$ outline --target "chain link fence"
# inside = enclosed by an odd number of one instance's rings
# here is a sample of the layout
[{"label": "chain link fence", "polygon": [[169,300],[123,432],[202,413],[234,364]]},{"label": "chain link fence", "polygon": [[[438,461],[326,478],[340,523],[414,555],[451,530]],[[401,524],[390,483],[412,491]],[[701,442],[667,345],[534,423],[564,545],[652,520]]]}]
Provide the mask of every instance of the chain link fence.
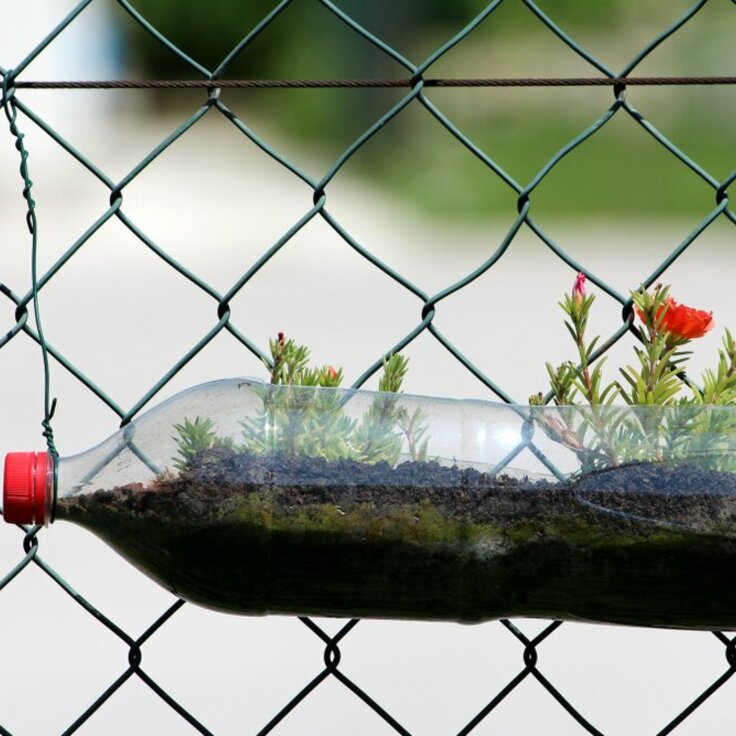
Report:
[{"label": "chain link fence", "polygon": [[[596,358],[605,353],[629,331],[631,299],[551,237],[534,217],[534,193],[556,168],[615,119],[640,128],[677,163],[693,172],[712,192],[712,204],[691,232],[649,273],[643,273],[635,284],[653,285],[715,222],[736,224],[727,194],[736,172],[720,180],[680,149],[627,99],[627,87],[636,84],[732,84],[734,78],[635,78],[636,69],[656,48],[693,22],[709,0],[699,0],[647,43],[619,71],[608,67],[556,24],[553,11],[545,12],[531,0],[519,1],[547,30],[552,41],[565,45],[589,66],[592,78],[443,80],[431,76],[439,61],[483,24],[491,23],[503,0],[488,3],[467,25],[417,64],[381,38],[380,28],[369,30],[331,0],[315,2],[356,35],[405,69],[403,80],[223,80],[236,61],[267,29],[277,33],[280,18],[299,3],[283,0],[249,31],[216,68],[210,70],[187,55],[125,0],[116,2],[142,29],[190,69],[193,80],[133,82],[47,81],[30,79],[28,67],[74,25],[93,0],[77,4],[45,37],[11,68],[1,68],[4,109],[10,136],[5,135],[5,146],[15,146],[21,176],[16,185],[26,201],[26,221],[32,243],[30,289],[12,282],[0,271],[0,293],[14,315],[14,323],[2,329],[0,361],[12,345],[24,340],[39,345],[38,371],[46,376],[42,428],[50,448],[54,450],[54,395],[65,401],[50,378],[64,374],[70,376],[125,425],[154,400],[165,395],[174,378],[222,335],[228,335],[250,359],[267,359],[263,346],[235,316],[231,304],[251,288],[252,280],[313,221],[322,220],[346,247],[362,257],[365,269],[391,281],[415,301],[415,322],[398,341],[389,340],[353,380],[355,388],[364,385],[380,367],[383,355],[408,348],[421,336],[429,335],[484,387],[484,396],[524,404],[526,397],[513,395],[493,373],[480,367],[472,354],[465,354],[435,322],[446,301],[498,265],[522,233],[530,233],[569,268],[570,277],[581,269],[603,294],[621,308],[621,324],[597,349]],[[485,166],[487,175],[507,187],[517,203],[510,225],[481,264],[435,292],[424,290],[411,274],[389,264],[350,231],[330,204],[330,185],[353,157],[397,118],[420,106],[461,146]],[[219,116],[239,134],[243,146],[255,146],[310,192],[312,202],[295,221],[282,223],[280,235],[222,289],[178,260],[126,211],[126,191],[159,162],[165,152],[213,116]],[[61,280],[109,222],[116,220],[166,268],[192,286],[213,317],[205,329],[173,363],[154,366],[157,378],[132,400],[119,398],[76,361],[74,353],[44,333],[44,293]],[[467,135],[433,97],[432,88],[443,86],[572,86],[609,85],[613,98],[600,117],[563,146],[526,182],[518,181]],[[112,176],[76,148],[35,109],[29,88],[52,87],[59,96],[64,88],[189,87],[201,90],[200,104],[121,177]],[[228,100],[239,93],[231,87],[396,87],[400,99],[361,132],[319,178],[311,175],[257,132]],[[177,599],[138,636],[116,624],[114,612],[99,610],[43,557],[46,530],[23,528],[16,558],[4,561],[0,588],[4,593],[35,568],[43,572],[89,616],[89,625],[102,627],[122,642],[128,653],[116,677],[101,684],[101,691],[62,732],[93,732],[92,717],[134,679],[143,684],[180,719],[181,732],[214,733],[205,715],[199,718],[141,664],[144,650],[178,615],[185,603]],[[23,137],[32,126],[103,185],[105,200],[96,199],[97,213],[78,238],[66,243],[54,260],[44,256],[43,220],[34,201],[34,150]],[[294,692],[257,733],[276,732],[287,716],[307,702],[329,682],[336,682],[375,713],[389,732],[413,732],[343,667],[342,652],[360,621],[348,621],[333,633],[314,619],[300,618],[302,626],[315,637],[323,653],[315,675]],[[488,627],[501,627],[519,644],[520,668],[479,709],[469,713],[458,734],[485,733],[494,711],[526,682],[535,681],[561,707],[574,732],[603,733],[538,666],[543,647],[563,625],[552,621],[532,637],[513,621],[501,621]],[[725,654],[722,672],[656,732],[669,734],[709,700],[736,673],[736,639],[713,631]],[[0,712],[0,734],[36,733],[7,723]],[[19,662],[16,668],[28,681],[41,662]],[[197,207],[196,202],[182,202],[184,207]],[[27,423],[27,415],[13,420]]]}]

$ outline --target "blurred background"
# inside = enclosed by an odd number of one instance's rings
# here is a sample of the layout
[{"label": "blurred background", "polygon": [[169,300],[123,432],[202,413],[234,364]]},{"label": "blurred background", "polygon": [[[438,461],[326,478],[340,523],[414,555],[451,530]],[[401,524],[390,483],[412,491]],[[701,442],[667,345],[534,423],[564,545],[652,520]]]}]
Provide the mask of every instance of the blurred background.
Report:
[{"label": "blurred background", "polygon": [[[712,205],[712,193],[637,127],[621,116],[583,150],[557,169],[535,194],[534,215],[541,217],[643,218],[676,216],[699,219]],[[389,126],[378,141],[351,159],[350,172],[366,179],[419,216],[478,223],[513,212],[512,192],[416,105]],[[612,101],[609,88],[485,89],[435,89],[428,95],[460,129],[520,183],[527,184],[550,157],[592,123]],[[392,78],[408,76],[402,65],[358,35],[317,2],[294,3],[227,68],[224,78]],[[551,33],[523,2],[503,2],[477,30],[431,67],[428,77],[481,77],[598,76],[595,69]],[[295,90],[251,92],[228,95],[228,101],[267,122],[270,136],[288,140],[330,163],[359,135],[402,97],[403,90]],[[629,89],[628,98],[674,143],[719,179],[732,171],[735,130],[728,123],[734,107],[728,87],[651,87]],[[666,4],[628,0],[584,6],[577,0],[538,3],[567,34],[614,71],[622,69],[636,53],[693,5],[682,0]],[[215,7],[172,0],[142,0],[135,7],[181,49],[209,69],[215,69],[244,34],[275,7],[271,0],[260,0],[243,5],[235,0],[219,1]],[[471,0],[448,3],[365,3],[347,0],[339,8],[411,61],[421,62],[484,9],[487,3]],[[734,13],[730,2],[710,2],[693,23],[678,31],[676,42],[662,45],[637,67],[638,76],[725,75],[733,72]],[[128,77],[191,78],[191,68],[118,10],[122,58]],[[165,92],[148,97],[148,105],[159,110],[190,103],[202,95]]]},{"label": "blurred background", "polygon": [[[73,374],[78,371],[127,412],[217,324],[217,300],[159,257],[156,248],[223,294],[311,210],[314,189],[282,162],[317,182],[361,135],[408,94],[406,89],[222,90],[220,99],[240,120],[240,127],[214,109],[201,116],[205,90],[104,91],[18,89],[19,127],[24,134],[39,224],[39,275],[74,251],[39,294],[45,336],[74,370],[51,361],[56,443],[62,456],[86,450],[116,430],[121,417]],[[230,302],[233,324],[262,350],[279,330],[311,346],[315,362],[344,366],[347,384],[419,325],[423,301],[360,254],[363,248],[429,296],[471,274],[497,251],[517,217],[516,192],[414,100],[343,164],[326,188],[327,210],[344,235],[318,215],[285,241]],[[622,110],[555,166],[532,193],[530,213],[549,241],[624,296],[652,273],[714,211],[715,191]],[[635,75],[736,75],[736,6],[725,0],[597,3],[507,0],[425,72],[426,77],[597,76],[602,65],[618,74],[648,44],[691,8],[700,11],[637,65]],[[189,63],[142,27],[120,1],[0,0],[0,67],[16,68],[69,13],[79,13],[23,70],[18,80],[191,79],[215,70],[252,28],[277,7],[274,1],[137,0],[132,7],[191,59]],[[144,644],[142,668],[214,734],[258,733],[323,667],[323,642],[296,618],[243,618],[213,613],[187,604]],[[340,668],[413,734],[457,734],[524,666],[522,644],[498,623],[471,625],[363,621],[343,640]],[[676,632],[566,623],[539,646],[539,671],[605,734],[656,734],[729,668],[722,643],[708,632]],[[33,564],[1,591],[0,725],[11,734],[61,734],[128,669],[128,647]],[[547,384],[544,364],[573,356],[557,303],[572,285],[576,271],[524,224],[501,258],[476,280],[439,303],[433,325],[484,374],[520,404]],[[426,98],[520,187],[528,185],[555,154],[599,119],[614,101],[609,87],[427,89]],[[294,0],[224,69],[222,78],[406,78],[407,68],[344,24],[328,1]],[[176,601],[87,533],[60,523],[39,534],[39,555],[81,595],[135,639]],[[717,182],[734,171],[736,95],[732,86],[629,87],[626,99],[667,139]],[[734,223],[720,215],[662,275],[680,301],[714,312],[718,327],[695,346],[694,372],[713,364],[724,326],[736,327]],[[338,9],[415,65],[424,61],[487,8],[482,0],[436,3],[341,0]],[[38,346],[23,332],[0,348],[0,449],[42,449],[43,373]],[[0,139],[0,283],[21,298],[31,288],[30,249],[15,143],[4,124]],[[197,731],[134,675],[76,729],[85,734],[189,734]],[[273,730],[280,734],[395,733],[336,678],[328,678]],[[478,734],[581,734],[587,732],[530,676],[472,731]],[[498,397],[426,331],[404,350],[411,360],[406,392],[493,399]],[[232,375],[265,375],[258,359],[223,331],[166,383],[148,405],[196,383]],[[736,714],[733,685],[728,682],[678,727],[677,734],[726,734]],[[594,286],[598,295],[590,329],[607,337],[621,325],[621,304]],[[0,576],[24,557],[20,529],[0,528]],[[109,213],[110,188],[81,158],[114,183],[124,182],[122,212],[143,238]],[[546,14],[599,63],[582,58],[541,21],[533,9]],[[609,354],[609,375],[632,358],[632,341],[625,336]],[[0,293],[0,336],[15,326],[14,302]],[[163,140],[192,123],[188,130],[140,167]],[[549,622],[515,622],[531,638]],[[326,631],[335,633],[346,622],[319,620]]]}]

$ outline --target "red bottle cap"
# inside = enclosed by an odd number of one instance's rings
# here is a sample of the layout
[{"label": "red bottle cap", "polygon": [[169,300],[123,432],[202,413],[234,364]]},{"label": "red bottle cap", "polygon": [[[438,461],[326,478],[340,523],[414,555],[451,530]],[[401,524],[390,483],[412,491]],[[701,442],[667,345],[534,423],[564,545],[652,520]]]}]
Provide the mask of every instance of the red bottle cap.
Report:
[{"label": "red bottle cap", "polygon": [[46,525],[49,520],[48,508],[50,500],[47,496],[47,472],[49,465],[47,452],[14,452],[6,454],[4,467],[3,512],[4,520],[9,523],[35,524]]}]

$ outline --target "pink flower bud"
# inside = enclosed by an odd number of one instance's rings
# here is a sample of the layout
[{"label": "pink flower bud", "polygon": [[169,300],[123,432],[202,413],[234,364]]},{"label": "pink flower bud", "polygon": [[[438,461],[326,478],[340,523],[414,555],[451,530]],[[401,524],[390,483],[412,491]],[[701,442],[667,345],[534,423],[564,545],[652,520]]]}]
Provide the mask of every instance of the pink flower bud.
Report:
[{"label": "pink flower bud", "polygon": [[337,373],[336,369],[332,366],[330,365],[327,370],[328,370],[329,379],[334,381],[337,377]]},{"label": "pink flower bud", "polygon": [[586,297],[585,283],[587,279],[584,273],[579,272],[576,277],[572,291],[572,297],[578,304]]}]

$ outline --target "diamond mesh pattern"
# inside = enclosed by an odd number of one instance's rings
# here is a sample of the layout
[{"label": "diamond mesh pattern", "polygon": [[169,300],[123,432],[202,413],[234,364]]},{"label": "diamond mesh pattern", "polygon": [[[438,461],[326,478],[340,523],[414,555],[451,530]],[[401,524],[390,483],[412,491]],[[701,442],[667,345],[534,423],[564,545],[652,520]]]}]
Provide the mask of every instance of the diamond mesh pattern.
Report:
[{"label": "diamond mesh pattern", "polygon": [[[491,19],[504,0],[493,0],[461,30],[422,61],[414,63],[329,0],[317,1],[346,27],[404,68],[412,84],[389,110],[365,130],[337,157],[322,178],[313,178],[259,135],[228,104],[214,83],[197,109],[121,178],[116,181],[76,149],[32,108],[17,85],[30,63],[47,49],[93,1],[83,0],[35,47],[11,69],[0,68],[3,84],[3,105],[20,163],[36,266],[36,217],[22,128],[33,124],[105,187],[109,197],[85,231],[44,272],[34,273],[34,287],[26,293],[16,293],[12,284],[0,283],[0,292],[15,311],[15,322],[0,338],[0,352],[14,340],[31,340],[42,345],[44,358],[60,365],[127,424],[189,363],[221,333],[227,333],[255,357],[267,360],[262,348],[232,318],[231,302],[246,290],[254,276],[311,221],[321,217],[345,245],[365,259],[367,269],[375,269],[418,300],[418,320],[395,344],[386,344],[384,354],[403,349],[426,332],[498,398],[511,403],[515,398],[452,343],[434,322],[444,300],[471,284],[501,260],[522,228],[532,233],[573,272],[580,270],[623,310],[621,326],[600,345],[596,358],[608,350],[629,330],[631,300],[574,258],[543,229],[533,216],[534,192],[558,165],[587,140],[599,134],[614,117],[630,119],[683,166],[695,173],[713,192],[713,205],[699,223],[641,283],[652,285],[716,221],[736,222],[727,193],[736,176],[736,171],[720,181],[680,149],[627,100],[624,86],[613,86],[613,100],[596,121],[561,148],[526,183],[517,181],[453,122],[433,98],[423,79],[446,54]],[[482,264],[435,293],[425,292],[405,273],[395,270],[352,235],[329,205],[330,184],[358,151],[406,110],[420,106],[516,196],[517,213],[497,248]],[[296,221],[284,224],[282,234],[224,290],[219,290],[180,263],[144,231],[125,210],[126,190],[175,142],[185,136],[207,116],[220,116],[241,135],[244,144],[253,144],[312,192],[312,204]],[[44,339],[40,310],[46,286],[58,279],[106,222],[115,219],[167,266],[211,300],[213,319],[207,330],[173,364],[160,366],[160,377],[132,403],[126,405],[91,378],[64,351]],[[193,729],[203,734],[213,733],[141,667],[144,647],[185,605],[178,599],[135,639],[79,594],[40,554],[42,529],[25,528],[17,560],[2,575],[0,590],[4,590],[35,565],[90,616],[90,624],[104,627],[128,647],[127,662],[121,663],[120,673],[62,733],[75,733],[131,679],[136,677]],[[472,734],[523,681],[535,680],[586,733],[602,733],[574,706],[574,697],[564,694],[543,673],[542,657],[545,641],[559,629],[561,622],[553,622],[531,639],[509,620],[497,623],[518,641],[521,664],[518,673],[466,722],[459,734]],[[268,734],[328,680],[337,681],[396,732],[407,735],[409,731],[342,669],[341,645],[360,622],[351,620],[332,636],[308,617],[300,621],[324,646],[323,667],[258,732]],[[596,72],[611,78],[629,76],[652,51],[691,22],[709,0],[696,1],[677,21],[649,41],[622,69],[613,70],[580,45],[531,0],[520,0],[560,44],[565,44]],[[268,28],[275,26],[293,3],[283,0],[247,33],[215,69],[208,69],[185,53],[125,0],[116,0],[141,28],[179,57],[195,77],[212,81],[226,74],[239,56]],[[714,635],[723,646],[726,660],[723,673],[657,733],[669,734],[729,680],[736,670],[736,640],[716,631]],[[52,407],[47,379],[44,432],[53,450]],[[360,387],[381,367],[380,355],[352,383]],[[3,726],[0,712],[0,734],[12,733]]]}]

